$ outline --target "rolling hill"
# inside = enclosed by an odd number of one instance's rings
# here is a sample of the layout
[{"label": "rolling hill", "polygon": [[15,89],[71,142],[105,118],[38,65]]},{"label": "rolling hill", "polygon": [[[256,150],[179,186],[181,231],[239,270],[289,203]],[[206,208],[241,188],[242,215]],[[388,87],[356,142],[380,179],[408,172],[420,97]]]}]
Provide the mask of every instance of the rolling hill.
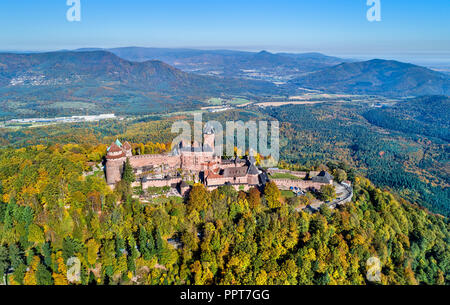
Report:
[{"label": "rolling hill", "polygon": [[81,107],[84,112],[87,108],[93,112],[109,109],[128,112],[148,112],[169,110],[175,108],[187,109],[200,100],[210,97],[225,95],[238,95],[249,96],[263,94],[279,93],[280,89],[271,83],[261,81],[241,80],[197,75],[184,72],[160,61],[131,62],[106,51],[72,52],[59,52],[32,54],[0,54],[0,103],[2,110],[10,113],[49,112],[60,112],[61,108],[74,111]]},{"label": "rolling hill", "polygon": [[202,50],[180,49],[143,48],[139,47],[127,47],[108,50],[125,59],[135,61],[160,60],[178,68],[184,71],[207,75],[218,75],[228,77],[236,77],[277,81],[283,81],[310,72],[315,71],[347,61],[344,59],[328,56],[318,53],[307,53],[301,54],[279,53],[276,54],[265,51],[257,52],[250,52],[223,50]]},{"label": "rolling hill", "polygon": [[369,61],[348,63],[344,63],[328,68],[294,79],[289,83],[303,88],[325,90],[329,92],[353,94],[368,94],[399,97],[430,95],[450,95],[450,76],[422,67],[406,63],[396,61],[375,59]]},{"label": "rolling hill", "polygon": [[371,123],[383,128],[414,134],[438,138],[450,143],[450,111],[450,98],[445,96],[425,96],[419,98],[407,100],[403,102],[400,102],[391,107],[385,107],[372,109],[362,115]]}]

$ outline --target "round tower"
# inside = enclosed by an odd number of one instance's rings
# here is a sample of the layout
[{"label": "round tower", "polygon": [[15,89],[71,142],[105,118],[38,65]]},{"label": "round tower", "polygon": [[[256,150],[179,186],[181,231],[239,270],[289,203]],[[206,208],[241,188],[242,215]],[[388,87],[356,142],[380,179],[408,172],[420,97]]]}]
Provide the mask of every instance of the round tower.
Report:
[{"label": "round tower", "polygon": [[121,172],[124,164],[126,160],[126,155],[123,149],[114,143],[107,149],[106,164],[106,180],[109,185],[113,185],[120,181],[122,176]]},{"label": "round tower", "polygon": [[207,124],[204,131],[204,148],[206,149],[211,148],[213,152],[215,148],[215,136],[214,129],[211,125]]}]

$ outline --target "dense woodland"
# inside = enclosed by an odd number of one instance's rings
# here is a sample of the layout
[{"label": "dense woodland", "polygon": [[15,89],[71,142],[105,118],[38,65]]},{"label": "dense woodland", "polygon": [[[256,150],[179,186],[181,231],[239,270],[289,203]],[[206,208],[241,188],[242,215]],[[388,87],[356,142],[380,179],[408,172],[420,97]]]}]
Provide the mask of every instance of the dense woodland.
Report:
[{"label": "dense woodland", "polygon": [[398,103],[395,107],[383,108],[371,108],[363,104],[346,104],[296,105],[268,108],[265,112],[282,122],[280,130],[282,136],[280,156],[289,164],[310,167],[316,167],[323,163],[335,162],[345,164],[356,169],[365,175],[378,186],[388,187],[405,198],[443,215],[450,215],[450,147],[448,140],[450,129],[447,112],[443,110],[448,108],[448,98],[438,97],[430,97]]},{"label": "dense woodland", "polygon": [[272,185],[261,191],[254,189],[248,193],[238,192],[226,187],[210,192],[200,185],[195,185],[185,202],[168,199],[157,204],[143,204],[133,198],[129,184],[133,178],[125,170],[123,182],[113,191],[107,187],[103,177],[95,175],[85,177],[83,173],[90,170],[90,162],[100,162],[105,154],[106,145],[75,144],[30,146],[18,149],[8,148],[0,150],[0,279],[6,277],[9,284],[67,284],[68,260],[76,256],[81,262],[81,284],[339,284],[366,284],[367,260],[376,255],[382,262],[382,284],[450,284],[450,237],[448,219],[433,215],[372,185],[369,180],[357,176],[353,178],[355,195],[353,203],[334,211],[323,207],[319,213],[297,212],[280,198],[280,192]]},{"label": "dense woodland", "polygon": [[[312,105],[292,105],[264,109],[236,110],[215,114],[204,114],[204,122],[211,120],[224,121],[277,119],[281,122],[280,129],[281,143],[280,154],[284,167],[302,170],[318,169],[324,164],[332,168],[337,164],[353,172],[367,177],[378,186],[387,187],[404,198],[427,208],[433,212],[448,216],[450,212],[450,146],[446,139],[449,132],[447,108],[449,98],[439,97],[425,97],[399,103],[394,107],[373,108],[364,103],[328,103]],[[66,124],[43,127],[8,129],[0,129],[0,145],[15,148],[39,144],[50,145],[73,143],[92,145],[100,143],[109,144],[118,137],[135,143],[141,143],[151,146],[155,143],[169,143],[176,136],[170,132],[174,120],[192,121],[192,115],[187,112],[170,116],[148,116],[93,123]],[[441,138],[431,135],[437,131]]]},{"label": "dense woodland", "polygon": [[[263,190],[252,189],[248,194],[225,188],[210,192],[197,185],[186,200],[158,198],[154,204],[142,203],[132,197],[131,174],[113,191],[106,186],[102,171],[89,176],[93,165],[103,161],[107,145],[118,137],[132,142],[136,153],[156,153],[167,150],[173,135],[170,131],[173,120],[193,120],[189,114],[180,114],[173,117],[151,116],[93,123],[66,124],[34,128],[0,129],[0,279],[12,284],[66,284],[70,258],[77,257],[81,262],[81,284],[366,284],[367,259],[376,255],[382,261],[382,284],[450,284],[450,241],[448,218],[432,214],[418,206],[449,216],[448,159],[448,123],[434,114],[445,100],[421,100],[406,110],[400,105],[390,108],[370,108],[363,104],[294,105],[275,108],[244,110],[205,115],[204,120],[254,120],[275,118],[281,122],[281,167],[299,170],[321,169],[326,165],[332,173],[344,172],[354,184],[355,196],[351,204],[334,211],[324,208],[316,214],[294,211],[296,200],[285,200],[273,186]],[[416,129],[406,128],[411,121],[417,121]],[[399,120],[399,124],[390,124],[392,116]],[[365,176],[382,189],[375,187]]]},{"label": "dense woodland", "polygon": [[445,96],[429,96],[410,100],[397,104],[392,107],[384,107],[371,110],[364,113],[364,117],[371,123],[384,128],[401,131],[410,134],[419,134],[441,139],[446,142],[450,141],[450,114],[448,110],[450,109],[450,98]]}]

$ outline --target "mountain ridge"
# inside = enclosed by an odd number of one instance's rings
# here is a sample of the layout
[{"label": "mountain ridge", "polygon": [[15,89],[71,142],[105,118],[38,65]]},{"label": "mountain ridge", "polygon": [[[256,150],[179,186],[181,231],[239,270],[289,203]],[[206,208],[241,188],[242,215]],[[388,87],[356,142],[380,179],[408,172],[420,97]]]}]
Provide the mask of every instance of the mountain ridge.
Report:
[{"label": "mountain ridge", "polygon": [[442,73],[431,70],[417,65],[391,60],[374,59],[368,61],[349,63],[344,63],[291,80],[290,84],[310,89],[321,90],[325,89],[331,92],[353,94],[370,94],[397,97],[419,96],[426,95],[450,95],[450,77]]},{"label": "mountain ridge", "polygon": [[62,51],[56,52],[33,54],[16,54],[10,53],[0,54],[0,106],[8,112],[14,112],[17,103],[31,104],[38,108],[45,107],[58,102],[58,107],[68,107],[67,103],[63,105],[59,102],[67,102],[88,103],[89,109],[93,105],[100,111],[110,107],[123,111],[129,108],[129,102],[134,107],[136,112],[156,110],[173,109],[172,107],[190,109],[195,104],[207,98],[226,95],[252,96],[256,95],[278,93],[281,89],[269,82],[205,76],[187,73],[160,61],[131,62],[121,58],[111,52],[105,51],[73,52]]},{"label": "mountain ridge", "polygon": [[207,75],[219,75],[225,77],[234,77],[275,81],[285,81],[297,76],[347,61],[346,59],[329,56],[319,53],[301,53],[297,54],[289,53],[272,53],[264,50],[259,52],[224,50],[169,49],[160,48],[123,47],[125,48],[114,48],[108,50],[119,56],[128,60],[142,61],[150,59],[155,59],[163,61],[184,71]]}]

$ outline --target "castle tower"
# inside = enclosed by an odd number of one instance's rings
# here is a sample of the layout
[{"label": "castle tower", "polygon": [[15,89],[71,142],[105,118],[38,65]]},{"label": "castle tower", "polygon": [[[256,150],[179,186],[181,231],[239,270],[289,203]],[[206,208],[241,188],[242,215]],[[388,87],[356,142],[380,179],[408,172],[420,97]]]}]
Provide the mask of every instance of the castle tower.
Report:
[{"label": "castle tower", "polygon": [[215,146],[215,136],[214,129],[211,125],[207,124],[204,131],[204,148],[208,149],[206,148],[210,147],[214,152]]},{"label": "castle tower", "polygon": [[132,148],[129,142],[125,142],[122,147],[123,150],[127,158],[132,157]]},{"label": "castle tower", "polygon": [[106,178],[108,184],[113,185],[121,180],[122,174],[123,165],[125,162],[127,157],[124,151],[120,146],[113,142],[107,151],[106,161]]}]

